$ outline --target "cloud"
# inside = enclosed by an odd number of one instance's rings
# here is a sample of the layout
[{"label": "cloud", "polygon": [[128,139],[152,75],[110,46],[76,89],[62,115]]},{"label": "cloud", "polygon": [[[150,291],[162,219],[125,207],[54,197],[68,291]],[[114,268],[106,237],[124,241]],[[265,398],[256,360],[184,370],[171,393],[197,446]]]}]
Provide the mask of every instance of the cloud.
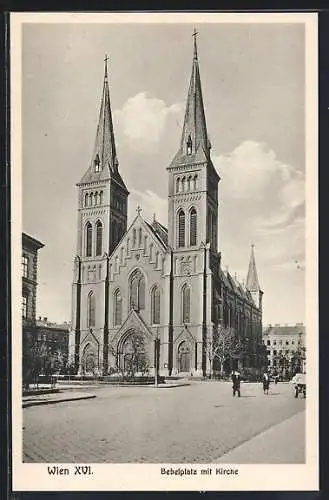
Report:
[{"label": "cloud", "polygon": [[158,144],[167,124],[169,118],[176,115],[177,113],[181,113],[182,105],[177,103],[169,106],[161,99],[148,97],[146,92],[141,92],[127,100],[121,110],[115,111],[115,116],[121,129],[126,137],[135,149],[143,151],[151,148]]},{"label": "cloud", "polygon": [[[227,253],[237,266],[241,249],[247,247],[253,242],[256,246],[257,252],[266,266],[281,267],[293,267],[295,259],[303,262],[305,237],[304,233],[305,219],[304,209],[305,199],[305,184],[304,173],[278,159],[274,151],[265,144],[250,140],[243,142],[230,153],[213,159],[222,179],[220,185],[220,221],[223,221],[222,225],[223,241],[230,240],[230,245]],[[236,231],[231,229],[236,226]]]},{"label": "cloud", "polygon": [[162,198],[151,190],[146,190],[145,192],[141,192],[137,190],[131,189],[130,194],[128,214],[129,224],[133,220],[136,215],[136,209],[139,204],[142,210],[142,214],[143,218],[148,219],[153,219],[153,214],[156,213],[156,219],[164,225],[167,226],[167,217],[168,203],[166,198]]},{"label": "cloud", "polygon": [[237,198],[244,199],[254,197],[258,199],[263,199],[267,197],[269,188],[277,187],[283,189],[281,194],[285,202],[294,206],[300,204],[304,196],[303,192],[304,184],[303,175],[292,167],[278,160],[274,151],[268,147],[265,143],[260,143],[252,140],[248,140],[243,142],[229,154],[215,158],[214,162],[221,172],[225,173],[225,181],[230,187],[231,195]]}]

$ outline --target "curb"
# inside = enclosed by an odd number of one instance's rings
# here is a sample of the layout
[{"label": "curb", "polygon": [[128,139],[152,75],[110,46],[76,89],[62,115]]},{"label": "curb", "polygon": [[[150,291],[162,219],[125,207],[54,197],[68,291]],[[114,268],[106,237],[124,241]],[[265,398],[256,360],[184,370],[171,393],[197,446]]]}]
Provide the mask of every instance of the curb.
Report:
[{"label": "curb", "polygon": [[65,397],[59,399],[41,400],[29,401],[23,402],[22,407],[25,408],[33,406],[46,405],[59,403],[73,401],[89,399],[94,398],[97,396],[93,394],[88,394],[82,396],[65,398]]}]

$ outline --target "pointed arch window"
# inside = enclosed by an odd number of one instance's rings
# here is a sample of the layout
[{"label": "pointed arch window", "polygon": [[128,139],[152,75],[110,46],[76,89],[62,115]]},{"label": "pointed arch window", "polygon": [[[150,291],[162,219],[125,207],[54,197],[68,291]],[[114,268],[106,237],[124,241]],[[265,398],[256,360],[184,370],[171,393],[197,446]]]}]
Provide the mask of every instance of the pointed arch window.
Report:
[{"label": "pointed arch window", "polygon": [[190,135],[189,135],[186,145],[186,153],[187,155],[191,155],[192,153],[192,140]]},{"label": "pointed arch window", "polygon": [[114,297],[114,326],[116,326],[121,325],[122,321],[122,297],[119,289],[118,288],[115,292]]},{"label": "pointed arch window", "polygon": [[97,256],[102,255],[102,245],[103,231],[103,227],[101,222],[99,221],[97,221],[96,226],[96,254]]},{"label": "pointed arch window", "polygon": [[99,196],[99,204],[102,205],[103,201],[103,191],[100,191]]},{"label": "pointed arch window", "polygon": [[136,229],[133,229],[133,244],[132,242],[133,248],[135,248],[136,244]]},{"label": "pointed arch window", "polygon": [[198,177],[196,174],[193,179],[193,184],[194,190],[198,189]]},{"label": "pointed arch window", "polygon": [[182,322],[185,323],[190,323],[190,303],[191,293],[189,285],[185,285],[182,290]]},{"label": "pointed arch window", "polygon": [[187,190],[190,191],[192,190],[192,176],[189,176],[187,180]]},{"label": "pointed arch window", "polygon": [[190,212],[190,246],[195,246],[197,243],[197,213],[195,208],[193,207]]},{"label": "pointed arch window", "polygon": [[178,247],[184,247],[185,245],[185,214],[183,210],[180,210],[178,214]]},{"label": "pointed arch window", "polygon": [[87,320],[88,327],[94,327],[95,325],[95,297],[92,291],[88,294],[87,314],[88,315]]},{"label": "pointed arch window", "polygon": [[144,276],[138,268],[131,276],[130,279],[129,289],[130,293],[129,292],[130,302],[130,309],[140,310],[145,308],[145,280]]},{"label": "pointed arch window", "polygon": [[141,248],[142,246],[142,228],[139,228],[139,232],[138,235],[139,233],[139,238],[138,247]]},{"label": "pointed arch window", "polygon": [[177,193],[180,192],[180,180],[179,176],[176,180],[176,191]]},{"label": "pointed arch window", "polygon": [[184,192],[186,188],[186,179],[184,176],[181,181],[181,191]]},{"label": "pointed arch window", "polygon": [[99,172],[100,170],[100,159],[98,154],[97,153],[94,161],[95,171],[95,172]]},{"label": "pointed arch window", "polygon": [[87,207],[89,203],[89,196],[87,192],[85,195],[84,204],[84,206]]},{"label": "pointed arch window", "polygon": [[152,313],[151,322],[153,324],[160,324],[160,289],[156,286],[152,289],[151,298],[151,315]]},{"label": "pointed arch window", "polygon": [[90,222],[88,222],[86,226],[86,256],[88,257],[92,256],[92,226]]}]

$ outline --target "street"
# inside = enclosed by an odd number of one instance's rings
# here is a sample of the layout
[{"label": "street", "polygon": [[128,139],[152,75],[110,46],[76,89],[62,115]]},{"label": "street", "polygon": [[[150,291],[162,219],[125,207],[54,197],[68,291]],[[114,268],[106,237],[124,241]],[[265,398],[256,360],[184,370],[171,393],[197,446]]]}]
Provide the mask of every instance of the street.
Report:
[{"label": "street", "polygon": [[[90,463],[193,463],[220,462],[223,455],[232,453],[239,463],[234,451],[258,440],[258,451],[253,458],[253,447],[245,448],[244,455],[248,457],[247,463],[304,463],[304,419],[305,399],[294,399],[292,385],[283,383],[271,384],[269,396],[263,395],[262,384],[242,383],[241,388],[241,398],[232,398],[231,383],[211,382],[193,382],[188,386],[172,388],[102,386],[93,390],[97,398],[24,408],[23,455],[24,462]],[[276,436],[281,437],[280,453],[277,452]],[[299,439],[293,437],[296,430]]]}]

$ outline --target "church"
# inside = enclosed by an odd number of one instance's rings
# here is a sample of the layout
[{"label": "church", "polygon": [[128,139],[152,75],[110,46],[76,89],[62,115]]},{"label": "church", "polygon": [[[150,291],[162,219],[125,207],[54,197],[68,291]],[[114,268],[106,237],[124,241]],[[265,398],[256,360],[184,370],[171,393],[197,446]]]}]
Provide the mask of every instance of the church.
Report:
[{"label": "church", "polygon": [[75,258],[72,297],[72,329],[70,333],[70,352],[78,374],[93,373],[101,375],[127,371],[133,358],[137,374],[146,370],[165,376],[209,376],[213,369],[211,351],[221,328],[233,329],[243,348],[230,367],[258,371],[260,366],[262,339],[262,295],[256,269],[254,250],[252,246],[246,284],[242,285],[228,272],[221,269],[221,253],[218,248],[218,185],[220,178],[212,162],[203,101],[196,40],[194,36],[192,71],[188,91],[184,121],[177,153],[166,169],[168,178],[168,229],[153,217],[153,221],[144,220],[140,206],[132,223],[127,227],[127,210],[129,191],[120,173],[112,119],[106,59],[102,98],[94,148],[91,163],[78,184],[77,254]]}]

